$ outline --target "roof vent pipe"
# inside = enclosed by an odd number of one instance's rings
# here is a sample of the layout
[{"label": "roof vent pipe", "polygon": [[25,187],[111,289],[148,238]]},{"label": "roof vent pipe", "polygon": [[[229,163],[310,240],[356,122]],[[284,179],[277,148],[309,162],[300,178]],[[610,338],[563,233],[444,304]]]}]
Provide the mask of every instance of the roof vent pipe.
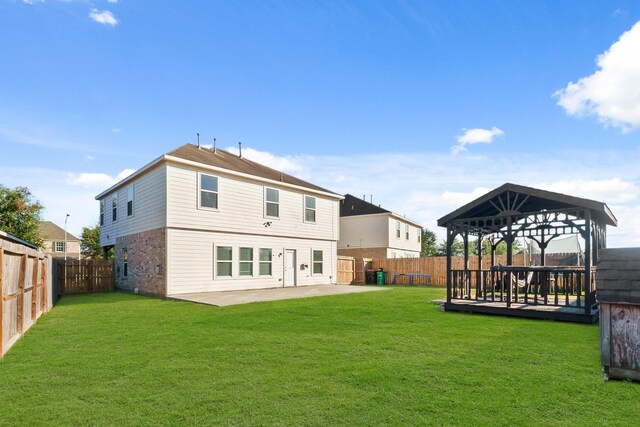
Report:
[{"label": "roof vent pipe", "polygon": [[370,195],[370,203],[372,203],[372,195]]},{"label": "roof vent pipe", "polygon": [[366,195],[363,194],[363,201],[366,201]]},{"label": "roof vent pipe", "polygon": [[200,136],[198,132],[197,134],[197,146],[199,150],[200,148]]},{"label": "roof vent pipe", "polygon": [[213,152],[216,153],[216,138],[213,138]]},{"label": "roof vent pipe", "polygon": [[242,158],[242,143],[240,142],[238,142],[239,146],[239,156],[237,157]]}]

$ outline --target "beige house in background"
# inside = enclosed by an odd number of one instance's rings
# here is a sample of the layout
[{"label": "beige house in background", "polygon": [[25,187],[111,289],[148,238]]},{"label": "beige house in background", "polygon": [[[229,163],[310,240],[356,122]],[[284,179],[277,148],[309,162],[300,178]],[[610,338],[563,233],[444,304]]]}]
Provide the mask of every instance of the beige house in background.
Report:
[{"label": "beige house in background", "polygon": [[[49,221],[40,221],[39,225],[40,236],[43,238],[42,252],[47,255],[51,255],[52,258],[63,259],[65,255],[65,233],[64,229]],[[81,255],[81,251],[80,240],[69,232],[67,232],[67,237],[66,241],[67,245],[67,259],[80,259]]]},{"label": "beige house in background", "polygon": [[100,203],[100,244],[106,250],[114,247],[116,267],[116,286],[130,291],[163,296],[186,293],[329,284],[337,282],[337,243],[339,235],[339,202],[342,196],[302,180],[228,152],[187,144],[157,158],[128,177],[96,196]]},{"label": "beige house in background", "polygon": [[365,258],[400,258],[419,257],[421,249],[422,226],[418,223],[373,204],[347,193],[340,203],[340,238],[338,242],[338,254],[341,255]]}]

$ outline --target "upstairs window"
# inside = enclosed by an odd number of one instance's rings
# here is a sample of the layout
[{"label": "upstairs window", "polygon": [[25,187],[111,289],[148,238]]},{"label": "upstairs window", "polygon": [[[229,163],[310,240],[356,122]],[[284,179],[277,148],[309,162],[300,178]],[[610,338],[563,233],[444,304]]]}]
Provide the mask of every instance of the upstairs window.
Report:
[{"label": "upstairs window", "polygon": [[421,242],[421,231],[419,228],[418,232],[417,237],[418,242]]},{"label": "upstairs window", "polygon": [[118,200],[117,193],[112,196],[112,220],[114,223],[117,219],[117,212]]},{"label": "upstairs window", "polygon": [[313,250],[313,255],[312,253],[313,259],[313,263],[312,270],[313,274],[323,274],[323,251],[321,250]]},{"label": "upstairs window", "polygon": [[100,212],[99,221],[101,226],[104,225],[105,213],[105,200],[100,200]]},{"label": "upstairs window", "polygon": [[65,248],[65,242],[55,242],[54,245],[54,252],[64,252]]},{"label": "upstairs window", "polygon": [[305,221],[308,222],[315,223],[316,221],[316,198],[314,197],[309,196],[305,196]]},{"label": "upstairs window", "polygon": [[266,188],[265,195],[265,212],[266,216],[273,217],[279,217],[279,190],[270,188]]},{"label": "upstairs window", "polygon": [[232,277],[232,247],[222,246],[218,246],[216,249],[216,257],[217,277]]},{"label": "upstairs window", "polygon": [[405,239],[408,240],[409,240],[409,225],[407,224],[405,224]]},{"label": "upstairs window", "polygon": [[253,276],[253,248],[243,247],[239,247],[239,276]]},{"label": "upstairs window", "polygon": [[262,276],[272,276],[272,249],[268,248],[259,248],[259,274]]},{"label": "upstairs window", "polygon": [[133,185],[130,185],[127,189],[127,216],[132,216],[133,214],[133,204],[134,190]]},{"label": "upstairs window", "polygon": [[401,236],[401,228],[400,221],[396,221],[396,238],[400,238]]},{"label": "upstairs window", "polygon": [[218,209],[218,178],[214,176],[204,174],[200,174],[200,207],[214,209]]}]

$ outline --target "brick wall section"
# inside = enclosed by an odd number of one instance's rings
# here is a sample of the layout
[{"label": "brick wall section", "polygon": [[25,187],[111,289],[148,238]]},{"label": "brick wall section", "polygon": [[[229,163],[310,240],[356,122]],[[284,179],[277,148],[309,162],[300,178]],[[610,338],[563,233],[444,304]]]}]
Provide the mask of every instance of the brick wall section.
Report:
[{"label": "brick wall section", "polygon": [[387,247],[382,247],[380,248],[339,248],[337,251],[338,255],[350,256],[357,258],[369,258],[376,259],[387,258]]},{"label": "brick wall section", "polygon": [[596,288],[599,302],[618,303],[629,303],[640,304],[640,248],[611,248],[609,249],[602,249],[599,254],[596,276]]},{"label": "brick wall section", "polygon": [[[116,287],[120,289],[149,295],[166,296],[166,228],[152,230],[116,238],[115,246],[116,280]],[[124,277],[123,265],[125,248],[128,254],[128,275]]]}]

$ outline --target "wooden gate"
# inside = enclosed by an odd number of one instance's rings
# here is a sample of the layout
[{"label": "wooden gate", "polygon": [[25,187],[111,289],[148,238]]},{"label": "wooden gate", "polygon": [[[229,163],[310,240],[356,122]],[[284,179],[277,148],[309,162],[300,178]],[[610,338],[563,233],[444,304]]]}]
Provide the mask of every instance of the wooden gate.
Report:
[{"label": "wooden gate", "polygon": [[66,261],[60,261],[58,266],[59,291],[60,295],[87,293],[106,292],[110,292],[114,290],[115,280],[114,260],[68,260]]},{"label": "wooden gate", "polygon": [[353,257],[345,256],[337,256],[337,284],[342,285],[349,285],[353,282],[354,278],[355,266],[355,260]]}]

